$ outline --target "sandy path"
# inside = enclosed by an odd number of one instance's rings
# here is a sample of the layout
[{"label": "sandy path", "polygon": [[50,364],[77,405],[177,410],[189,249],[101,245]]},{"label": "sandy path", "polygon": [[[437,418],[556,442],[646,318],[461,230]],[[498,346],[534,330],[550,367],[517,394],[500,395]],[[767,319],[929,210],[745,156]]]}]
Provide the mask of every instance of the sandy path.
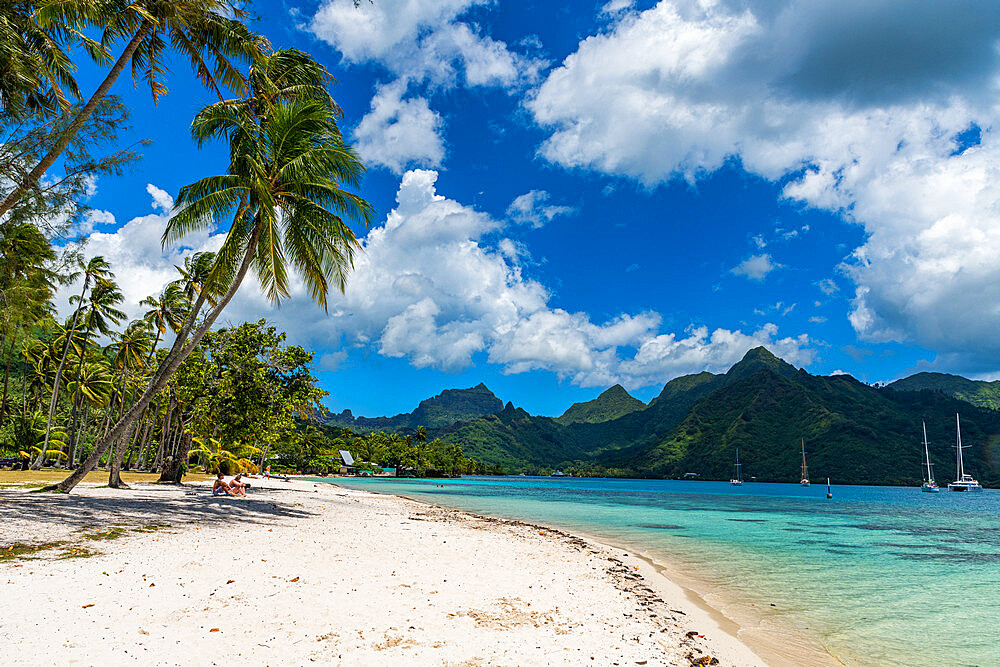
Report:
[{"label": "sandy path", "polygon": [[[660,586],[655,591],[621,550],[525,524],[483,518],[402,499],[304,482],[271,483],[272,489],[253,488],[250,500],[210,498],[204,487],[140,487],[126,493],[88,487],[71,496],[28,495],[18,491],[0,491],[0,543],[70,541],[66,546],[38,553],[37,559],[0,560],[0,625],[6,664],[200,664],[295,665],[315,663],[354,665],[690,665],[695,658],[711,655],[723,664],[750,665],[764,663],[683,595],[668,599]],[[108,528],[113,523],[169,525],[152,533],[129,532],[112,542],[83,540],[83,526]],[[59,559],[81,545],[104,553],[85,558]]]}]

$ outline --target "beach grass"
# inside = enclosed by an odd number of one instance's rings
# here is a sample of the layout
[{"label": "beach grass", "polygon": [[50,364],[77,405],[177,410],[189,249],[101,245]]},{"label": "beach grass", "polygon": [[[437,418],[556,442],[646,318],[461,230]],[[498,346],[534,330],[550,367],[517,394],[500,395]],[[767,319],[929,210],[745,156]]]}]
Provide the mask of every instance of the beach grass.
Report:
[{"label": "beach grass", "polygon": [[[0,486],[21,486],[29,488],[35,488],[64,479],[71,472],[63,469],[44,468],[38,471],[0,470]],[[156,483],[159,478],[159,473],[154,473],[127,471],[121,471],[121,478],[126,484],[133,483]],[[108,479],[108,471],[94,470],[87,475],[83,481],[87,483],[106,484]],[[185,474],[184,481],[199,481],[212,480],[212,476],[200,473]]]}]

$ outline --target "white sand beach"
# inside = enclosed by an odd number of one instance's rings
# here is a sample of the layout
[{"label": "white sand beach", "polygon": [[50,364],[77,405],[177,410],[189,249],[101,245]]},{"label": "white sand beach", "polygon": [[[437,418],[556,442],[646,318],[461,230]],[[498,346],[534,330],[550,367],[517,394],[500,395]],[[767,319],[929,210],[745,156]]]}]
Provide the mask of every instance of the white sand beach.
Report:
[{"label": "white sand beach", "polygon": [[249,499],[211,498],[204,483],[176,486],[139,485],[126,492],[86,486],[67,496],[0,490],[0,545],[66,543],[0,560],[0,626],[6,665],[194,664],[299,665],[312,663],[354,665],[617,665],[766,664],[707,609],[641,559],[618,548],[528,524],[481,517],[398,498],[303,481],[285,482],[254,480]]}]

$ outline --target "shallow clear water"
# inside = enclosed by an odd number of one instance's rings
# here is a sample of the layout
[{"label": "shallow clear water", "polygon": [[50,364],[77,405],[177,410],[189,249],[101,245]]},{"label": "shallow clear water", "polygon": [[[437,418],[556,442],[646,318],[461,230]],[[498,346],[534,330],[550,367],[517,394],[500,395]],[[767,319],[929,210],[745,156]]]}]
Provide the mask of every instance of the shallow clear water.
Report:
[{"label": "shallow clear water", "polygon": [[701,579],[741,599],[758,603],[822,642],[830,651],[853,664],[908,664],[1000,665],[1000,492],[925,494],[917,488],[833,486],[833,500],[826,500],[826,486],[748,483],[741,487],[713,482],[505,477],[489,478],[470,477],[451,480],[410,480],[358,478],[329,480],[344,486],[407,496],[482,514],[533,521],[605,537],[645,553],[689,565]]}]

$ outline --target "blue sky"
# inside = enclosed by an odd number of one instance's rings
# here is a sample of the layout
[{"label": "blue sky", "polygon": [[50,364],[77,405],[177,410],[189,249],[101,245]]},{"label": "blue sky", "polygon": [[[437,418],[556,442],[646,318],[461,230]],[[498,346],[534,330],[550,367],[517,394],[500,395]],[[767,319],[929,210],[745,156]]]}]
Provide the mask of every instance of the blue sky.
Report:
[{"label": "blue sky", "polygon": [[[891,380],[922,368],[991,378],[1000,373],[1000,266],[998,145],[991,131],[999,112],[997,3],[836,2],[825,0],[683,0],[656,2],[515,2],[479,0],[379,0],[355,10],[349,0],[256,1],[258,28],[278,47],[297,46],[323,61],[340,81],[333,93],[345,110],[344,128],[370,168],[361,192],[379,211],[347,293],[325,315],[300,292],[274,310],[250,284],[225,316],[234,322],[266,316],[316,352],[317,370],[332,410],[372,416],[406,411],[441,389],[486,383],[497,395],[537,414],[555,414],[617,382],[647,401],[672,377],[705,369],[720,373],[758,343],[813,373],[848,372],[867,382]],[[115,90],[134,109],[130,139],[153,139],[133,173],[99,180],[91,204],[98,211],[87,252],[105,254],[115,265],[135,315],[141,297],[159,290],[184,252],[218,246],[218,235],[202,235],[161,251],[158,237],[178,187],[224,168],[223,148],[196,149],[186,133],[191,117],[209,98],[176,59],[167,96],[154,108],[147,92],[120,81]],[[83,87],[94,86],[99,72],[84,67]]]}]

